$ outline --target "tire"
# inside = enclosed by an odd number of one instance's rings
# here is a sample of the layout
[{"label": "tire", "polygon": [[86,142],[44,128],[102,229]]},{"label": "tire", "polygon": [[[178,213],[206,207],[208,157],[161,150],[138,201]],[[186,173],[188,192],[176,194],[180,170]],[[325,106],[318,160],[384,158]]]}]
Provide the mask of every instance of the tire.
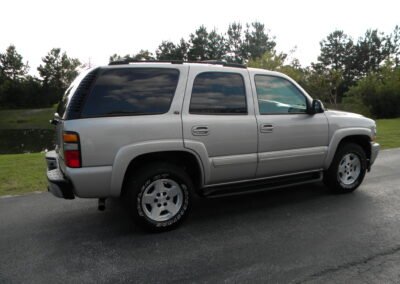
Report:
[{"label": "tire", "polygon": [[185,170],[173,164],[163,163],[154,163],[145,166],[133,175],[128,178],[126,186],[127,198],[127,203],[131,210],[135,220],[147,229],[157,232],[170,230],[178,226],[184,220],[187,215],[191,205],[193,185],[190,178]]},{"label": "tire", "polygon": [[360,145],[352,143],[346,143],[339,147],[329,168],[326,172],[324,178],[324,182],[326,186],[336,193],[349,193],[357,189],[364,179],[367,167],[367,160],[365,152]]}]

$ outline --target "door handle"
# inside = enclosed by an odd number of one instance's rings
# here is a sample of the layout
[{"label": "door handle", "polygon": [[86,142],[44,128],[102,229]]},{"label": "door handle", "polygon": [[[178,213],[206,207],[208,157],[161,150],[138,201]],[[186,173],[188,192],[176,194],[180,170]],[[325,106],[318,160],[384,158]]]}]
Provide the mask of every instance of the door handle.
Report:
[{"label": "door handle", "polygon": [[261,124],[260,127],[260,132],[263,133],[269,133],[273,132],[274,126],[273,128],[273,124]]},{"label": "door handle", "polygon": [[208,126],[196,126],[192,127],[192,134],[195,136],[205,136],[209,134],[209,130]]}]

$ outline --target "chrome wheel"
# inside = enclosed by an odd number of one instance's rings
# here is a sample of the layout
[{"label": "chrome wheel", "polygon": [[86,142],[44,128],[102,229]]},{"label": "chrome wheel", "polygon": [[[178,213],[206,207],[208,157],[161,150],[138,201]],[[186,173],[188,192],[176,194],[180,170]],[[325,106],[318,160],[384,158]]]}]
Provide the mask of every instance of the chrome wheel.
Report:
[{"label": "chrome wheel", "polygon": [[361,172],[361,163],[360,159],[356,154],[350,153],[345,155],[344,155],[340,162],[339,161],[338,172],[338,178],[340,182],[346,185],[350,185],[354,183],[359,177]]},{"label": "chrome wheel", "polygon": [[182,206],[183,202],[183,194],[181,186],[178,183],[171,179],[158,179],[149,184],[145,189],[141,198],[141,204],[144,214],[150,219],[154,221],[159,222],[166,221],[174,217],[180,210]]}]

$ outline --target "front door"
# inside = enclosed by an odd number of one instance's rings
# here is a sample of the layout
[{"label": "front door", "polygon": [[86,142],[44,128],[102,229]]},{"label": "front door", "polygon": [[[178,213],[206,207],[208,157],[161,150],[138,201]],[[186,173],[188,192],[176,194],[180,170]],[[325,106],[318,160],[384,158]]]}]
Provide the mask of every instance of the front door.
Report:
[{"label": "front door", "polygon": [[274,176],[308,171],[322,169],[328,146],[328,122],[324,113],[311,115],[306,113],[310,99],[300,88],[287,78],[275,75],[263,74],[255,73],[251,75],[257,98],[256,110],[256,114],[258,125],[258,135],[259,139],[258,150],[258,156],[259,162],[256,177]]}]

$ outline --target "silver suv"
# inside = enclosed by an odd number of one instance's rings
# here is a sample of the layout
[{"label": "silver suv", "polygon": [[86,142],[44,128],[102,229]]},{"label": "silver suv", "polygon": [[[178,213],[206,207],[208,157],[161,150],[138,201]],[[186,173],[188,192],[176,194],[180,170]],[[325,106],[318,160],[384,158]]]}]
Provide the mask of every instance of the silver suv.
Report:
[{"label": "silver suv", "polygon": [[104,207],[104,199],[110,197],[122,197],[130,205],[135,219],[153,230],[169,229],[179,224],[187,214],[191,204],[192,194],[208,197],[232,195],[312,182],[322,181],[334,191],[343,193],[355,190],[360,184],[376,158],[379,150],[379,144],[375,143],[376,126],[374,121],[357,114],[325,109],[320,101],[314,100],[295,82],[284,74],[220,62],[191,63],[183,62],[117,62],[110,65],[89,70],[77,78],[65,93],[52,122],[56,125],[57,133],[56,150],[47,153],[49,190],[57,197],[72,199],[76,196],[84,198],[99,198],[100,207]]}]

